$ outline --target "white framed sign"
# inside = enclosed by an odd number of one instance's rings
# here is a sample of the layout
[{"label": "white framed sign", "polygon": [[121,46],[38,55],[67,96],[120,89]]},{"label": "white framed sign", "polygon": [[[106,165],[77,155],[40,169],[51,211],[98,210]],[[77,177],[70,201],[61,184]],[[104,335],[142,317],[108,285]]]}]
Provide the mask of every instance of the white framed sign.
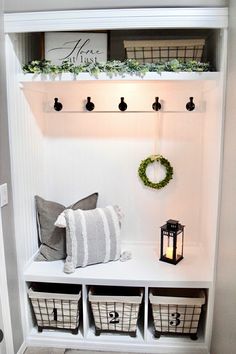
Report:
[{"label": "white framed sign", "polygon": [[72,32],[45,32],[45,59],[50,60],[53,64],[57,65],[61,65],[63,61],[67,60],[76,65],[83,64],[89,62],[107,62],[107,33],[94,33]]}]

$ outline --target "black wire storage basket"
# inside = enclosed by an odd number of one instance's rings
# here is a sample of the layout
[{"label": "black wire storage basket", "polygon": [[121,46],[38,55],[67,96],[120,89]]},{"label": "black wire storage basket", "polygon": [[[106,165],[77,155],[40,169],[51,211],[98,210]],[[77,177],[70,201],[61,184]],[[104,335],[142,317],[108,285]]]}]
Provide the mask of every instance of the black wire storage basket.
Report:
[{"label": "black wire storage basket", "polygon": [[205,39],[174,39],[170,40],[135,40],[131,41],[125,40],[124,45],[125,50],[127,59],[136,59],[140,64],[171,61],[169,60],[176,59],[185,62],[189,60],[202,61],[204,48],[205,44]]},{"label": "black wire storage basket", "polygon": [[152,308],[154,327],[155,331],[154,332],[155,337],[158,338],[163,334],[171,333],[172,334],[188,334],[192,340],[197,340],[197,334],[202,307],[205,303],[205,294],[204,290],[198,289],[184,289],[158,288],[150,290],[149,298]]},{"label": "black wire storage basket", "polygon": [[136,335],[138,318],[143,296],[143,290],[138,288],[109,287],[92,287],[89,292],[89,300],[91,305],[95,327],[95,335],[99,335],[103,332],[114,332],[128,334],[134,338]]},{"label": "black wire storage basket", "polygon": [[75,285],[37,283],[37,284],[32,285],[28,291],[28,295],[32,305],[36,320],[39,333],[44,329],[64,329],[71,330],[74,335],[78,333],[80,313],[81,293],[80,289]]}]

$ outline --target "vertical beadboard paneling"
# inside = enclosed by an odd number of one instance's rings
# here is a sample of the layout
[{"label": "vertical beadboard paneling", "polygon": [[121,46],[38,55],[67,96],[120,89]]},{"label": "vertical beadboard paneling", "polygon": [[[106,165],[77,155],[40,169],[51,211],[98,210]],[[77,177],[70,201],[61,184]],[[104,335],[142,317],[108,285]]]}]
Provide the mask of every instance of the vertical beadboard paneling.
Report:
[{"label": "vertical beadboard paneling", "polygon": [[[202,136],[204,117],[204,112],[191,112],[183,111],[190,91],[198,108],[204,100],[202,82],[181,81],[127,82],[102,82],[92,81],[80,83],[51,83],[48,92],[48,103],[53,102],[54,93],[63,103],[64,111],[71,111],[83,110],[84,98],[91,96],[96,106],[96,110],[103,110],[112,111],[117,106],[118,98],[124,96],[130,111],[150,109],[150,102],[153,102],[156,92],[160,93],[164,110],[172,113],[159,112],[158,114],[138,113],[117,114],[113,113],[95,114],[57,113],[53,112],[45,114],[45,141],[47,153],[45,160],[47,173],[46,196],[49,200],[57,201],[65,205],[69,205],[79,199],[95,191],[99,191],[99,206],[104,206],[108,204],[118,204],[125,216],[122,225],[122,240],[129,242],[149,243],[157,245],[160,234],[159,226],[170,218],[178,219],[187,226],[185,245],[191,245],[199,244],[200,232],[200,216],[205,211],[201,208]],[[174,177],[167,187],[159,191],[145,188],[138,177],[138,168],[141,161],[150,155],[161,153],[171,162],[174,169]],[[163,178],[154,165],[148,171],[151,180],[157,180]],[[193,212],[189,205],[197,206]]]},{"label": "vertical beadboard paneling", "polygon": [[13,191],[15,218],[17,249],[19,256],[20,270],[37,249],[37,236],[34,209],[34,195],[41,192],[43,187],[43,144],[42,133],[35,118],[32,113],[28,103],[17,80],[17,75],[21,70],[22,63],[27,62],[27,53],[31,51],[28,39],[28,34],[22,34],[7,37],[6,45],[7,47],[8,105],[10,138],[11,160],[11,164],[13,179]]},{"label": "vertical beadboard paneling", "polygon": [[21,69],[22,63],[27,62],[28,54],[31,50],[29,46],[28,34],[20,34],[12,36],[6,36],[6,54],[7,76],[8,111],[9,121],[9,130],[11,161],[12,179],[14,210],[14,219],[16,242],[19,282],[21,297],[21,307],[23,320],[23,324],[27,325],[27,320],[25,308],[25,293],[24,289],[25,285],[22,278],[23,270],[25,265],[37,250],[38,246],[37,231],[35,219],[34,194],[41,194],[43,189],[43,142],[41,130],[31,111],[28,103],[17,80],[17,76]]}]

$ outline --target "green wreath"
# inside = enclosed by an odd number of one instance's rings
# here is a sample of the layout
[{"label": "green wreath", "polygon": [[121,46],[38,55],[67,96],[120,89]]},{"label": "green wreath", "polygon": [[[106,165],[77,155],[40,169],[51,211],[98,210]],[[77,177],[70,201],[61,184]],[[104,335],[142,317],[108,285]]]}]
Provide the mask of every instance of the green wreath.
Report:
[{"label": "green wreath", "polygon": [[[139,176],[145,185],[151,188],[158,189],[160,189],[167,185],[172,178],[173,176],[173,168],[168,160],[161,155],[154,155],[149,157],[144,160],[142,160],[140,165],[138,171]],[[166,171],[166,174],[165,178],[157,183],[151,182],[148,178],[146,174],[146,169],[149,164],[155,162],[153,161],[158,161],[161,165],[165,167]]]}]

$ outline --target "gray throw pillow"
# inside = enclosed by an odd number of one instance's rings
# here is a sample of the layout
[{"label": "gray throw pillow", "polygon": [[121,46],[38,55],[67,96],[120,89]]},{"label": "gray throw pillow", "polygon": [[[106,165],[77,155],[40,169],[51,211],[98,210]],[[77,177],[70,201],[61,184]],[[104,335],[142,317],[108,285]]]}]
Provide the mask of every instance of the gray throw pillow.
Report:
[{"label": "gray throw pillow", "polygon": [[57,226],[64,228],[66,227],[66,236],[67,256],[63,272],[70,273],[74,272],[76,267],[84,267],[88,265],[108,262],[120,259],[120,209],[116,206],[106,206],[108,207],[84,211],[82,210],[77,210],[67,209],[61,213],[56,222]]},{"label": "gray throw pillow", "polygon": [[[37,221],[39,237],[40,242],[39,253],[36,258],[36,261],[51,261],[63,259],[66,257],[66,234],[65,229],[58,228],[54,224],[60,214],[67,208],[59,203],[48,201],[38,196],[35,196]],[[95,209],[97,204],[98,194],[97,192],[82,199],[68,207],[69,208],[75,210],[79,209],[86,210]]]}]

